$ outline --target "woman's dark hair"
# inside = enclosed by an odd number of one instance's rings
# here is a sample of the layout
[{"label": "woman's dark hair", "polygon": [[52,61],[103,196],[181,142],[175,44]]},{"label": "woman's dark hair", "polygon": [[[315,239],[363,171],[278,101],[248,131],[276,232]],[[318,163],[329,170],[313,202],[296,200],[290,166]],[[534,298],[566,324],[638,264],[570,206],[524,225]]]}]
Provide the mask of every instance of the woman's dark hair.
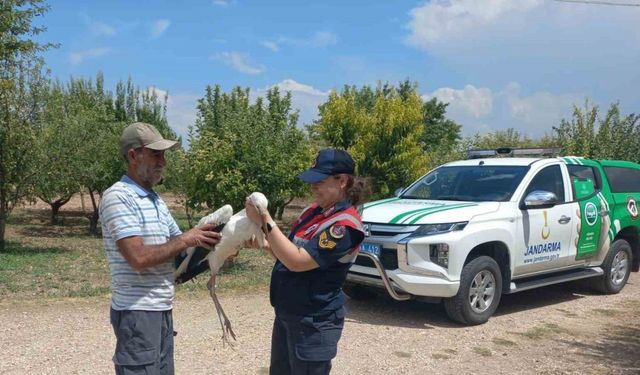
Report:
[{"label": "woman's dark hair", "polygon": [[363,203],[364,199],[370,194],[369,185],[366,179],[348,174],[345,174],[348,178],[346,187],[347,189],[346,193],[348,198],[353,206]]}]

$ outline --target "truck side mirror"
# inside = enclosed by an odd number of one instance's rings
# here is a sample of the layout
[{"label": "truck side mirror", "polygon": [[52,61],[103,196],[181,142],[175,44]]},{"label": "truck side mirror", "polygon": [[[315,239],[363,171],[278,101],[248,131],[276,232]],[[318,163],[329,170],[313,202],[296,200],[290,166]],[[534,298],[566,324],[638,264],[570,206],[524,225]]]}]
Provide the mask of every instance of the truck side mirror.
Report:
[{"label": "truck side mirror", "polygon": [[535,190],[527,195],[524,200],[523,204],[521,204],[521,209],[539,209],[550,208],[556,205],[559,201],[557,197],[554,193],[547,191],[539,190]]}]

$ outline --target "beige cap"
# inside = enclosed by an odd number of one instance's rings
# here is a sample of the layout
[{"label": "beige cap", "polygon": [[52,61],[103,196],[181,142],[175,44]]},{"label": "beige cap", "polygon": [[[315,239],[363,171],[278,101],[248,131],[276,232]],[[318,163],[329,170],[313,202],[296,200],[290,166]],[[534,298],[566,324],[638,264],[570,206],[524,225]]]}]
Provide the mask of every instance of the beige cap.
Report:
[{"label": "beige cap", "polygon": [[141,122],[137,122],[130,125],[125,128],[120,139],[121,153],[126,157],[128,150],[134,148],[145,147],[154,150],[165,150],[178,148],[180,144],[176,141],[164,139],[160,133],[153,125]]}]

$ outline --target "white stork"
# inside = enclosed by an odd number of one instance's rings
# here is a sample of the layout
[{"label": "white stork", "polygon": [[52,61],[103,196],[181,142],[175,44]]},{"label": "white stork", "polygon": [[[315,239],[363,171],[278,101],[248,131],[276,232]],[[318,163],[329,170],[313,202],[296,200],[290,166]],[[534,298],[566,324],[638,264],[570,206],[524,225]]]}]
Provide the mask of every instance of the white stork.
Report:
[{"label": "white stork", "polygon": [[[200,227],[207,224],[212,224],[217,227],[223,224],[227,223],[233,214],[233,210],[231,205],[225,205],[220,208],[214,212],[206,216],[201,218],[196,227]],[[184,274],[187,269],[196,249],[196,247],[190,247],[185,250],[186,256],[181,261],[177,268],[174,272],[174,280],[180,280],[180,276]]]},{"label": "white stork", "polygon": [[[237,254],[247,241],[256,239],[261,247],[264,245],[266,238],[259,225],[255,224],[247,217],[244,209],[232,216],[225,222],[221,221],[227,213],[231,212],[231,206],[227,205],[200,220],[198,226],[206,223],[225,224],[220,232],[221,236],[220,240],[213,250],[205,256],[211,271],[211,277],[207,284],[221,324],[223,332],[222,338],[223,342],[233,346],[230,340],[229,335],[235,340],[235,334],[232,329],[231,324],[218,300],[215,290],[216,277],[221,267],[228,258]],[[189,248],[186,257],[184,257],[174,275],[177,282],[183,282],[193,277],[205,269],[199,264],[204,261],[203,256],[193,256],[195,249],[189,255]],[[267,210],[268,200],[262,193],[254,192],[248,197],[251,201],[260,211]],[[188,261],[192,263],[191,268]],[[205,220],[210,217],[209,221]]]}]

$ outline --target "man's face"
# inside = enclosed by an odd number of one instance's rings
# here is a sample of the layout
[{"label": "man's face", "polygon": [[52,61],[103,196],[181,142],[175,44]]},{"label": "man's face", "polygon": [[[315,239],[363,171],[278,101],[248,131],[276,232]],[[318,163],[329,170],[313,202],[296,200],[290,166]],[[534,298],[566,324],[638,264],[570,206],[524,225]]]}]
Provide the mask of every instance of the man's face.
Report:
[{"label": "man's face", "polygon": [[165,154],[164,150],[160,151],[148,149],[144,147],[136,150],[134,159],[135,167],[135,171],[140,181],[149,187],[156,185],[161,180],[163,171],[166,165]]}]

